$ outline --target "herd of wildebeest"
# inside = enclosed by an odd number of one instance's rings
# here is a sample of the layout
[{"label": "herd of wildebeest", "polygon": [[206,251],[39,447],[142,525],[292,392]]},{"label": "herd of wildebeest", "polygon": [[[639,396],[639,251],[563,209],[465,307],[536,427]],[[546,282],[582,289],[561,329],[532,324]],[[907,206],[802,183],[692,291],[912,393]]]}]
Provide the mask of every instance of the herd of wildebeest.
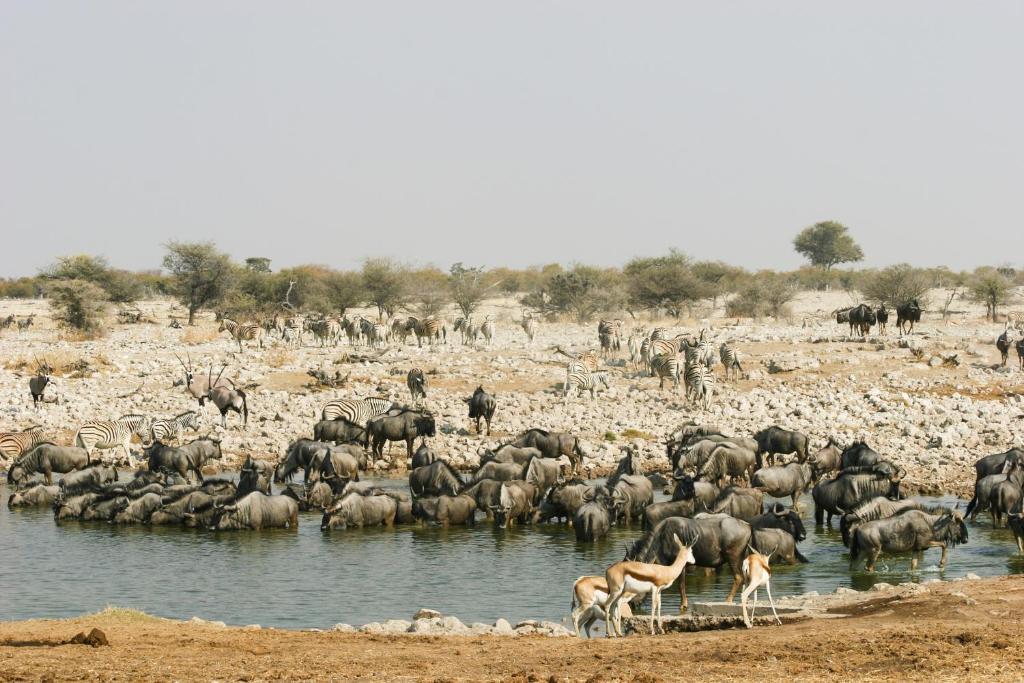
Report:
[{"label": "herd of wildebeest", "polygon": [[[807,535],[800,516],[802,495],[811,492],[816,525],[837,521],[852,564],[862,559],[870,572],[881,554],[910,554],[913,569],[929,548],[941,548],[940,566],[945,566],[948,549],[969,539],[964,517],[957,509],[927,504],[900,495],[905,472],[862,441],[841,445],[831,440],[815,451],[806,435],[773,425],[750,436],[731,436],[716,427],[687,420],[665,437],[667,462],[653,468],[670,474],[644,473],[638,453],[627,445],[615,471],[602,482],[579,479],[586,453],[577,435],[532,428],[496,448],[481,449],[479,466],[471,473],[459,472],[427,442],[435,433],[434,418],[428,411],[375,398],[334,401],[325,406],[311,438],[296,439],[277,463],[247,457],[236,477],[203,478],[203,468],[223,457],[219,441],[204,437],[179,446],[186,428],[198,429],[199,418],[181,416],[160,423],[130,415],[94,433],[78,433],[75,446],[58,445],[34,436],[17,442],[25,451],[8,468],[9,507],[52,506],[56,520],[195,527],[209,530],[297,528],[300,512],[320,511],[322,531],[407,524],[474,525],[485,521],[498,526],[553,524],[570,525],[579,543],[598,542],[614,526],[641,527],[642,535],[627,547],[625,560],[674,567],[684,546],[694,565],[710,571],[727,567],[733,578],[730,603],[745,578],[744,562],[755,554],[790,564],[807,562],[798,545]],[[975,493],[965,512],[972,519],[989,509],[994,525],[1012,528],[1019,552],[1024,552],[1024,450],[1013,449],[977,460]],[[392,441],[405,441],[409,468],[408,489],[360,480],[369,463]],[[132,434],[144,435],[143,466],[128,475],[95,457],[95,449],[126,447]],[[188,389],[202,404],[209,399],[225,414],[213,394],[238,391],[211,375],[197,383],[190,362],[185,366]],[[497,401],[481,387],[465,400],[478,434],[483,419],[489,432]],[[407,377],[413,400],[425,398],[425,377],[415,368]],[[578,628],[599,617],[573,614]],[[682,608],[687,606],[685,581],[678,580]],[[656,488],[671,494],[668,501],[655,502]]]}]

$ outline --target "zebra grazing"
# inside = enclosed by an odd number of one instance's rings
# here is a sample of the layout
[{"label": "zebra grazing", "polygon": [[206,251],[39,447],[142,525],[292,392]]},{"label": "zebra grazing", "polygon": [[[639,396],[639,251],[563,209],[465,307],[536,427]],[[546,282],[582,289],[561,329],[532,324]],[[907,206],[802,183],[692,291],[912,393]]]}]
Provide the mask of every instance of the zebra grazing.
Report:
[{"label": "zebra grazing", "polygon": [[708,410],[713,396],[715,380],[713,375],[702,362],[688,366],[685,370],[687,397],[692,402],[699,402],[703,410]]},{"label": "zebra grazing", "polygon": [[461,333],[463,344],[475,343],[481,332],[481,327],[474,324],[471,317],[459,317],[455,322],[453,327],[454,331]]},{"label": "zebra grazing", "polygon": [[426,398],[426,377],[422,369],[418,368],[411,368],[407,375],[407,385],[411,394],[412,399],[415,403],[419,397]]},{"label": "zebra grazing", "polygon": [[680,372],[678,356],[673,353],[671,354],[660,354],[654,357],[651,362],[651,366],[655,373],[660,378],[659,389],[664,389],[664,382],[666,378],[671,378],[673,382],[673,388],[678,390],[680,386]]},{"label": "zebra grazing", "polygon": [[[567,403],[570,392],[580,396],[584,390],[589,391],[592,400],[594,399],[598,388],[602,385],[606,389],[610,389],[608,373],[604,371],[598,372],[590,372],[577,363],[575,369],[568,369],[564,389],[564,402]],[[571,368],[575,364],[569,364]]]},{"label": "zebra grazing", "polygon": [[243,350],[242,341],[256,341],[260,349],[263,349],[262,329],[258,324],[252,323],[239,323],[231,319],[224,317],[221,321],[218,332],[228,331],[230,335],[238,344],[240,354]]},{"label": "zebra grazing", "polygon": [[488,346],[491,344],[496,333],[496,325],[491,315],[486,317],[484,322],[481,326],[480,330]]},{"label": "zebra grazing", "polygon": [[189,411],[169,419],[160,419],[152,421],[152,439],[166,442],[173,440],[181,443],[186,428],[197,432],[202,425],[202,414],[197,411]]},{"label": "zebra grazing", "polygon": [[530,344],[533,345],[538,329],[538,322],[531,316],[524,316],[524,317],[520,324],[526,335]]},{"label": "zebra grazing", "polygon": [[103,450],[121,448],[134,468],[135,461],[130,452],[129,445],[132,435],[137,434],[145,443],[152,440],[152,427],[150,419],[146,416],[134,414],[120,417],[116,420],[88,422],[80,427],[76,434],[74,442],[77,447],[85,448],[87,455],[87,462],[91,460],[91,455],[94,448]]},{"label": "zebra grazing", "polygon": [[9,459],[13,459],[21,456],[34,448],[45,440],[41,427],[37,426],[33,426],[22,432],[0,433],[0,456]]},{"label": "zebra grazing", "polygon": [[388,411],[393,405],[391,399],[373,397],[364,399],[339,399],[328,402],[322,410],[321,420],[335,420],[342,419],[363,426],[370,420]]},{"label": "zebra grazing", "polygon": [[721,362],[725,368],[725,377],[728,381],[731,375],[742,374],[743,370],[740,361],[740,354],[726,343],[722,343],[719,349],[719,353]]}]

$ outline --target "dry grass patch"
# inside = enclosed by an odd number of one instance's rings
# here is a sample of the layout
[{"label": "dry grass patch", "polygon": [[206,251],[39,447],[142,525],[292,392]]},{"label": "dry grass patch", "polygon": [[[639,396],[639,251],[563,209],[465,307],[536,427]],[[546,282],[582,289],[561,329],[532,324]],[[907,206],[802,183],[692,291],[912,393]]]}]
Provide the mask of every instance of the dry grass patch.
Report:
[{"label": "dry grass patch", "polygon": [[215,327],[187,327],[181,339],[182,343],[189,345],[198,345],[214,341],[219,335]]},{"label": "dry grass patch", "polygon": [[51,369],[51,375],[58,377],[81,377],[93,371],[110,365],[109,359],[102,353],[86,356],[78,353],[67,351],[49,351],[41,353],[13,358],[5,363],[4,367],[9,370],[20,372],[35,373],[39,363],[46,363]]},{"label": "dry grass patch", "polygon": [[294,355],[290,350],[278,347],[270,349],[263,354],[263,360],[268,366],[276,369],[291,364],[294,360]]}]

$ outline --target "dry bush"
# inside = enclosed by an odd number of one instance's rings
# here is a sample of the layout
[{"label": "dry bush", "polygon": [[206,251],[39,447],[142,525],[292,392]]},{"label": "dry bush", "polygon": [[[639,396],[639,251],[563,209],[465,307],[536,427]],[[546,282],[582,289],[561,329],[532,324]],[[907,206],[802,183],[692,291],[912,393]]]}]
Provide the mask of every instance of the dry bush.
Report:
[{"label": "dry bush", "polygon": [[219,335],[215,327],[187,327],[181,339],[183,344],[192,345],[197,345],[214,341]]},{"label": "dry bush", "polygon": [[13,358],[5,363],[4,367],[11,371],[35,373],[39,363],[44,363],[52,368],[51,375],[58,377],[80,377],[88,374],[102,367],[106,367],[110,365],[109,359],[103,354],[88,356],[68,351],[49,351],[41,353]]}]

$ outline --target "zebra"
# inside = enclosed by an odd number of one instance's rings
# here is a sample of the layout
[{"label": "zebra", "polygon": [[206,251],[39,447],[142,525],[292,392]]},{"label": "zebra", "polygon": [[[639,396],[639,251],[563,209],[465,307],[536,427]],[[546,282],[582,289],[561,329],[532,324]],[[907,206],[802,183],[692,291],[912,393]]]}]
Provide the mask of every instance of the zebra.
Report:
[{"label": "zebra", "polygon": [[343,315],[340,321],[343,330],[351,346],[356,346],[362,341],[360,327],[358,322],[347,317],[347,315]]},{"label": "zebra", "polygon": [[538,329],[538,323],[532,316],[524,315],[524,317],[520,324],[526,335],[530,344],[533,345]]},{"label": "zebra", "polygon": [[35,314],[31,314],[26,318],[17,320],[18,331],[21,332],[26,330],[34,324]]},{"label": "zebra", "polygon": [[339,399],[328,402],[322,410],[321,420],[332,420],[343,419],[363,426],[371,419],[385,413],[394,405],[390,399],[375,397],[363,399]]},{"label": "zebra", "polygon": [[725,377],[728,381],[730,374],[735,375],[738,371],[742,376],[743,370],[740,361],[740,354],[726,343],[722,343],[719,349],[719,353],[721,362],[725,368]]},{"label": "zebra", "polygon": [[243,351],[242,340],[251,340],[256,341],[260,349],[263,349],[262,329],[258,324],[250,323],[239,323],[224,316],[221,321],[218,332],[228,331],[230,335],[238,344],[240,353]]},{"label": "zebra", "polygon": [[46,440],[40,426],[33,426],[21,432],[0,433],[0,456],[9,459],[14,459],[33,449],[33,448]]},{"label": "zebra", "polygon": [[397,340],[400,344],[404,344],[408,341],[408,337],[415,327],[416,319],[411,317],[406,320],[396,319],[391,322],[391,331],[392,339]]},{"label": "zebra", "polygon": [[669,337],[668,328],[659,327],[653,329],[650,335],[649,339],[653,341],[661,339],[666,339]]},{"label": "zebra", "polygon": [[413,402],[415,402],[421,397],[426,399],[426,386],[427,382],[426,377],[422,369],[418,368],[411,368],[407,375],[407,383]]},{"label": "zebra", "polygon": [[337,346],[341,333],[341,326],[337,321],[327,318],[313,319],[305,321],[305,329],[309,331],[313,334],[315,340],[319,341],[322,349],[329,341],[333,346]]},{"label": "zebra", "polygon": [[87,455],[87,463],[91,461],[91,454],[94,449],[110,449],[121,448],[134,468],[135,461],[128,447],[133,434],[138,434],[145,444],[147,437],[151,442],[152,432],[151,420],[147,416],[135,414],[121,416],[116,420],[87,422],[78,429],[74,442],[77,447],[85,448]]},{"label": "zebra", "polygon": [[653,369],[650,368],[650,362],[652,357],[650,352],[651,348],[651,340],[646,337],[641,340],[639,351],[639,361],[642,366],[647,367],[650,371],[653,376]]},{"label": "zebra", "polygon": [[496,325],[492,316],[488,315],[486,318],[480,329],[482,334],[486,341],[487,345],[490,345],[496,333]]},{"label": "zebra", "polygon": [[[567,370],[563,399],[566,404],[570,393],[574,393],[579,397],[584,390],[588,390],[593,401],[597,390],[602,384],[605,389],[610,389],[608,373],[604,371],[598,372],[590,372],[576,364],[576,368]],[[570,368],[575,364],[570,363]]]},{"label": "zebra", "polygon": [[0,329],[7,329],[14,325],[16,321],[16,317],[12,314],[10,314],[4,318],[0,319]]},{"label": "zebra", "polygon": [[685,370],[685,375],[687,390],[687,397],[691,402],[698,401],[705,411],[709,409],[713,394],[715,381],[714,376],[702,362],[688,366]]},{"label": "zebra", "polygon": [[472,317],[459,317],[455,322],[453,327],[454,331],[461,332],[463,344],[475,343],[481,332],[481,327],[473,324]]},{"label": "zebra", "polygon": [[602,349],[618,351],[621,347],[621,330],[623,323],[621,319],[607,320],[603,319],[598,322],[598,336]]},{"label": "zebra", "polygon": [[699,362],[703,363],[708,370],[712,369],[716,361],[713,343],[706,336],[706,330],[701,330],[697,346],[697,357]]},{"label": "zebra", "polygon": [[659,389],[664,389],[664,382],[666,378],[671,378],[673,382],[673,388],[678,390],[680,386],[680,375],[679,360],[677,354],[660,354],[655,356],[651,361],[651,366],[654,372],[659,378]]},{"label": "zebra", "polygon": [[169,419],[161,419],[152,421],[152,432],[153,440],[167,441],[172,439],[181,443],[185,429],[190,429],[197,432],[202,425],[202,414],[197,411],[189,411]]},{"label": "zebra", "polygon": [[639,368],[641,357],[641,344],[636,335],[630,335],[627,339],[627,347],[630,359],[630,364],[634,371]]},{"label": "zebra", "polygon": [[422,341],[425,337],[430,345],[442,340],[446,341],[446,336],[447,332],[443,322],[439,319],[432,316],[421,321],[411,317],[409,320],[413,325],[413,331],[416,336],[418,347],[422,347]]}]

